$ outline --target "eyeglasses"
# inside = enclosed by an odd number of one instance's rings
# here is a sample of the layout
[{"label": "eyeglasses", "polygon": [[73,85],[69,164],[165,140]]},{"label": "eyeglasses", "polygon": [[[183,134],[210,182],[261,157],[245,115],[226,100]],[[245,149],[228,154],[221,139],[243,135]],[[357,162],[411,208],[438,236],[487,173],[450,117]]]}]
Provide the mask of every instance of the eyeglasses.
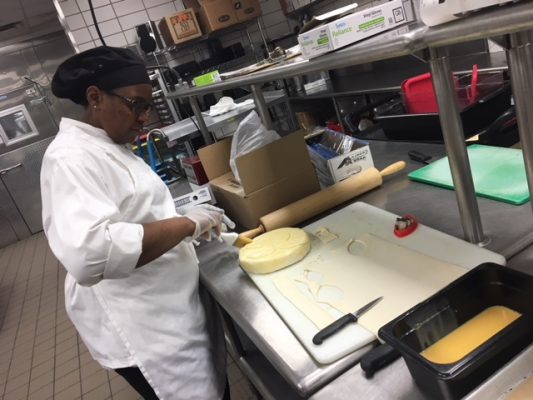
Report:
[{"label": "eyeglasses", "polygon": [[118,94],[113,92],[105,92],[108,94],[119,98],[123,100],[128,106],[134,115],[138,117],[142,114],[146,114],[150,113],[153,108],[153,104],[151,102],[144,100],[140,100],[134,99],[124,96]]}]

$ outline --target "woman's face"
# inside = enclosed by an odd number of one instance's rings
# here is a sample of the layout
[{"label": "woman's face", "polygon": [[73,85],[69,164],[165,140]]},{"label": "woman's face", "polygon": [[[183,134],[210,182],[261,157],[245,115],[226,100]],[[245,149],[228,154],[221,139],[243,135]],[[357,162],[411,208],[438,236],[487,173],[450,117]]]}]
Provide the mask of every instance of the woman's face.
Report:
[{"label": "woman's face", "polygon": [[87,88],[87,94],[89,105],[88,110],[90,114],[89,118],[93,124],[105,130],[109,137],[115,142],[119,144],[131,143],[139,133],[139,131],[149,119],[149,114],[151,109],[152,91],[152,86],[148,84],[139,84],[115,89],[108,91],[104,91],[94,86]]}]

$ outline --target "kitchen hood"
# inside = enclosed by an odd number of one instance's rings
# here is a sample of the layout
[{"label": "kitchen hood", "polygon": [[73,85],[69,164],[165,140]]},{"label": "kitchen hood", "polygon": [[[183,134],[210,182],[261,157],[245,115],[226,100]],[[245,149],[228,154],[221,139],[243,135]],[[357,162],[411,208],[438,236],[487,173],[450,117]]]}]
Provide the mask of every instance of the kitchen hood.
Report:
[{"label": "kitchen hood", "polygon": [[62,31],[63,29],[58,19],[52,0],[0,0],[0,47],[4,47],[18,42],[30,40],[55,32]]}]

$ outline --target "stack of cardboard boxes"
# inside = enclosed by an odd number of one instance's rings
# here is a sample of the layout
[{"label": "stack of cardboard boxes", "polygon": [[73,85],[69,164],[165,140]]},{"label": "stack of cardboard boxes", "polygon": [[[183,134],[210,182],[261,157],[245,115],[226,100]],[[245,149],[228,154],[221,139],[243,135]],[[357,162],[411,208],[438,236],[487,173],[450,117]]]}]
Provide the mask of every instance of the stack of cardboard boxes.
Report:
[{"label": "stack of cardboard boxes", "polygon": [[184,4],[187,9],[168,16],[162,19],[159,24],[159,29],[167,46],[173,46],[199,37],[205,34],[256,18],[261,15],[261,8],[258,0],[184,0]]}]

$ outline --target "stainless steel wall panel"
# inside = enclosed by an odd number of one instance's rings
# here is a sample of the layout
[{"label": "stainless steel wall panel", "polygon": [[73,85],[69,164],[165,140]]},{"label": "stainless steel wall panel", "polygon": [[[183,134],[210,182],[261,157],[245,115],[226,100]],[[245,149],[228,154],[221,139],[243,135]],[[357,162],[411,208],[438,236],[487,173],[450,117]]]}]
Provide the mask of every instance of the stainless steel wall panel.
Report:
[{"label": "stainless steel wall panel", "polygon": [[48,41],[40,42],[34,42],[33,47],[35,55],[41,66],[42,70],[50,83],[59,64],[75,53],[70,42],[64,33],[62,31],[61,34],[54,35],[50,35]]},{"label": "stainless steel wall panel", "polygon": [[[0,76],[0,111],[20,104],[24,104],[37,128],[39,135],[9,146],[0,143],[0,154],[26,146],[56,134],[61,117],[79,118],[83,109],[70,101],[55,98],[51,92],[50,85],[53,75],[59,64],[74,53],[73,49],[64,32],[51,33],[38,39],[20,43],[0,50],[0,71],[7,71]],[[26,75],[37,82],[41,87],[32,84],[25,79]],[[50,100],[49,104],[38,100],[43,98],[43,94]]]},{"label": "stainless steel wall panel", "polygon": [[0,181],[0,247],[4,247],[19,240],[29,237],[31,233],[12,199],[4,184]]},{"label": "stainless steel wall panel", "polygon": [[10,152],[0,156],[0,171],[21,164],[21,165],[0,176],[16,205],[31,233],[36,233],[42,230],[42,216],[41,218],[42,206],[40,192],[40,173],[43,154],[53,138],[50,138]]}]

